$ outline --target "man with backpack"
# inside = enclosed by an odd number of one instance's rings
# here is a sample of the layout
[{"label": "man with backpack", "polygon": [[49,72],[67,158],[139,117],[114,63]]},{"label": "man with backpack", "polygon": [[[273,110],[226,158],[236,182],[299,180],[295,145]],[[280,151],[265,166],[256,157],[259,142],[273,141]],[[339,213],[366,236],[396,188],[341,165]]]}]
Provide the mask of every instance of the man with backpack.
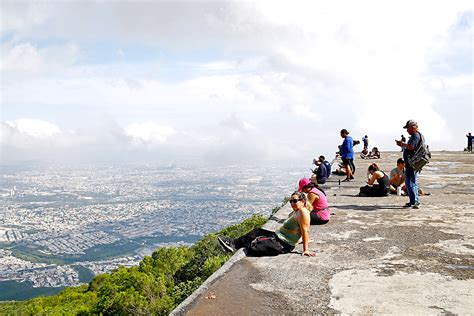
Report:
[{"label": "man with backpack", "polygon": [[418,130],[418,123],[413,120],[408,120],[403,128],[407,129],[407,131],[410,137],[407,143],[403,142],[400,140],[396,140],[397,145],[404,149],[403,154],[403,158],[405,162],[405,183],[407,191],[409,198],[409,202],[404,205],[404,207],[411,207],[414,209],[419,209],[420,205],[417,180],[417,175],[421,169],[419,170],[415,169],[414,166],[410,165],[409,160],[414,156],[415,152],[419,147],[424,145],[424,140],[422,135]]},{"label": "man with backpack", "polygon": [[325,166],[327,171],[327,178],[329,178],[331,174],[331,164],[327,161],[323,155],[322,154],[319,158],[319,160],[321,163],[321,164]]}]

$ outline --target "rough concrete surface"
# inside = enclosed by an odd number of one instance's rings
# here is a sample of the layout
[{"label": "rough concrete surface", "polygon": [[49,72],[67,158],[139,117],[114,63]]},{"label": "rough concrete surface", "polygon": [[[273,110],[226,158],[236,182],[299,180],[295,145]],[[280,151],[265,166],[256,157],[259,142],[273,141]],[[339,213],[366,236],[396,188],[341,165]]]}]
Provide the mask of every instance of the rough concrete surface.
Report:
[{"label": "rough concrete surface", "polygon": [[[374,160],[356,159],[356,179],[352,182],[338,184],[338,180],[344,178],[333,175],[326,185],[332,216],[328,225],[310,227],[310,249],[317,252],[317,257],[304,257],[300,255],[301,245],[296,248],[296,252],[275,257],[246,257],[241,255],[227,270],[216,272],[213,282],[208,282],[200,292],[175,310],[174,314],[207,315],[344,314],[367,315],[392,314],[404,315],[425,314],[447,314],[474,315],[474,155],[460,152],[434,152],[432,161],[420,175],[419,180],[422,189],[432,195],[421,197],[422,207],[418,210],[401,208],[408,200],[407,196],[369,197],[357,197],[359,187],[365,184],[367,166],[376,161],[387,174],[393,168],[400,153],[382,153],[382,159]],[[276,228],[279,216],[268,222],[267,227]],[[279,213],[280,218],[284,218],[290,209],[286,206]]]}]

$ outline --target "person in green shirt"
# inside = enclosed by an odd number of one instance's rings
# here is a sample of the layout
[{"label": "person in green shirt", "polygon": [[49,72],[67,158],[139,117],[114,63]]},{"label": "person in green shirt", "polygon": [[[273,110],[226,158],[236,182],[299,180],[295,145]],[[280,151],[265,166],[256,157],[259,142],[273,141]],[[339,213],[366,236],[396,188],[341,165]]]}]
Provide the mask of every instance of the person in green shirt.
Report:
[{"label": "person in green shirt", "polygon": [[275,232],[268,231],[260,228],[257,228],[246,234],[238,238],[232,240],[223,236],[218,236],[218,242],[225,251],[233,252],[240,248],[245,248],[247,254],[251,256],[273,256],[290,252],[294,249],[300,238],[303,240],[303,251],[302,255],[307,256],[315,256],[315,253],[309,250],[310,211],[312,210],[312,205],[307,199],[305,193],[296,191],[291,196],[289,201],[293,211],[285,221],[280,229]]}]

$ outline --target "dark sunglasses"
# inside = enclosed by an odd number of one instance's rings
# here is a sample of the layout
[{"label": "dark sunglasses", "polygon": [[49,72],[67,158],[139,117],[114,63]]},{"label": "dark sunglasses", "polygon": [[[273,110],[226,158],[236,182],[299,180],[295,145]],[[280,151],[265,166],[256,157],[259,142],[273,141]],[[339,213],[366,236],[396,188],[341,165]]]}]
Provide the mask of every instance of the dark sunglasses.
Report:
[{"label": "dark sunglasses", "polygon": [[301,199],[291,199],[288,201],[292,204],[296,204],[299,200],[303,200]]}]

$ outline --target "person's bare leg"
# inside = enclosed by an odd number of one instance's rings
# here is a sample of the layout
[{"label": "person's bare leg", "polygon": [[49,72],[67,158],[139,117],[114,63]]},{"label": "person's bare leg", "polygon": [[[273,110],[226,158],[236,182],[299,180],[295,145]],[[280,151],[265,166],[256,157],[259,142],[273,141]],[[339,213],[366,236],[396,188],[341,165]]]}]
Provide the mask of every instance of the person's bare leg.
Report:
[{"label": "person's bare leg", "polygon": [[346,180],[348,181],[350,180],[352,176],[352,172],[351,168],[349,164],[347,164],[346,166],[345,164],[346,174]]},{"label": "person's bare leg", "polygon": [[397,189],[392,185],[390,185],[390,192],[392,193],[396,193],[397,191]]}]

